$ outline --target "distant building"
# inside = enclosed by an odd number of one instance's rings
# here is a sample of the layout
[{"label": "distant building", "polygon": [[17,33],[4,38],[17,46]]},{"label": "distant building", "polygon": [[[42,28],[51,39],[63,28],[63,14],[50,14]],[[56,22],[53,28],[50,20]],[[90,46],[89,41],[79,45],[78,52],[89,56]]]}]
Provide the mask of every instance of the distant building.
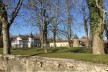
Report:
[{"label": "distant building", "polygon": [[[85,46],[87,46],[87,40],[85,36],[83,36],[80,40],[80,45]],[[89,41],[90,41],[90,40],[89,39]]]},{"label": "distant building", "polygon": [[[56,47],[69,47],[69,45],[68,41],[64,40],[59,40],[57,41],[56,42]],[[50,43],[50,47],[54,47],[54,42],[50,42],[49,45]]]},{"label": "distant building", "polygon": [[[87,46],[87,42],[86,37],[82,37],[80,40],[77,35],[74,35],[74,37],[71,41],[71,45],[74,47],[80,47]],[[69,47],[69,44],[67,40],[60,40],[56,41],[56,47]],[[54,47],[54,42],[52,41],[48,44],[50,44],[50,47]]]},{"label": "distant building", "polygon": [[73,47],[79,47],[79,39],[77,35],[75,35],[73,39]]},{"label": "distant building", "polygon": [[29,35],[24,36],[26,35],[19,35],[15,37],[11,37],[11,46],[15,48],[20,48],[29,47],[27,48],[36,47],[40,47],[41,45],[40,39],[39,38],[35,38],[32,34],[32,33]]},{"label": "distant building", "polygon": [[[11,46],[15,48],[25,48],[23,47],[27,48],[28,46],[28,48],[35,47],[41,47],[41,42],[39,36],[38,38],[33,36],[32,33],[29,35],[20,35],[12,37],[11,38]],[[71,46],[76,47],[80,47],[87,46],[87,42],[86,37],[82,37],[80,40],[77,35],[74,35],[74,37],[71,41]],[[56,47],[69,47],[69,44],[67,40],[57,40],[56,43]],[[50,47],[54,47],[54,43],[52,38],[50,38],[52,39],[48,38],[48,46]]]}]

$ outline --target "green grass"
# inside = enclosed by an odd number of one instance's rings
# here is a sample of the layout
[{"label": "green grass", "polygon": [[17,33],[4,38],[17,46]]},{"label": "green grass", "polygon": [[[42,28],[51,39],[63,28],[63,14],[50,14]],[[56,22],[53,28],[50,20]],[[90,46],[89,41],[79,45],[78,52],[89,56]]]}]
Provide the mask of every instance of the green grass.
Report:
[{"label": "green grass", "polygon": [[[13,48],[11,50],[11,54],[14,55],[23,55],[38,56],[47,57],[56,58],[60,58],[73,59],[77,60],[86,61],[98,63],[103,63],[108,64],[108,54],[104,55],[94,55],[90,52],[92,52],[91,48],[70,48],[72,49],[64,48],[55,48],[57,49],[52,48],[48,48],[48,53],[46,54],[44,53],[44,49],[38,48],[15,48],[17,49]],[[2,49],[0,49],[0,53],[2,54]]]}]

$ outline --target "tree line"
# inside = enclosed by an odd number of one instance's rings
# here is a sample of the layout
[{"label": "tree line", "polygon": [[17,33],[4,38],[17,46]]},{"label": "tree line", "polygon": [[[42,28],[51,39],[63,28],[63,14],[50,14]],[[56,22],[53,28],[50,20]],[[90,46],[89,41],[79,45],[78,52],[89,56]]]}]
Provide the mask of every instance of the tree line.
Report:
[{"label": "tree line", "polygon": [[[107,12],[104,7],[104,0],[79,0],[81,1],[75,0],[39,0],[28,0],[24,2],[23,0],[0,0],[0,34],[3,38],[3,54],[11,54],[10,49],[11,45],[10,38],[10,33],[9,33],[11,25],[12,25],[20,10],[22,5],[24,5],[25,8],[29,10],[33,10],[35,13],[34,17],[33,17],[36,23],[35,22],[35,26],[37,26],[39,30],[41,43],[41,48],[44,48],[45,52],[46,53],[47,53],[48,41],[48,33],[49,29],[52,33],[53,35],[54,48],[56,48],[56,45],[57,35],[61,34],[65,36],[67,38],[69,45],[68,49],[69,48],[71,48],[71,41],[73,33],[72,32],[74,18],[72,14],[73,11],[75,11],[75,7],[79,6],[78,8],[83,16],[83,29],[84,27],[87,43],[87,47],[90,45],[89,40],[89,28],[87,27],[90,27],[90,36],[92,40],[91,44],[92,48],[92,50],[93,54],[97,55],[98,54],[105,54],[104,47],[105,49],[103,38],[104,30],[106,33],[106,37],[108,38],[107,20],[106,16]],[[86,13],[86,8],[87,6],[89,10],[89,13]],[[13,7],[13,8],[12,9],[8,9],[9,7]],[[12,4],[14,1],[14,7],[13,6]],[[85,6],[84,2],[85,3],[88,4]],[[63,28],[60,28],[60,26],[63,26]]]}]

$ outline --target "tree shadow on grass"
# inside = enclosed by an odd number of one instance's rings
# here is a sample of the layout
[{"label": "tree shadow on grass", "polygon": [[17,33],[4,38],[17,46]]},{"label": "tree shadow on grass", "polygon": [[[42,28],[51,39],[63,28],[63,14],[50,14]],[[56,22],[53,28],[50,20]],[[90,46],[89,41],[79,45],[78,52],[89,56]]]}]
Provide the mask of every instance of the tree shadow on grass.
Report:
[{"label": "tree shadow on grass", "polygon": [[38,54],[29,55],[32,56],[37,56],[41,54],[45,54],[43,53],[36,53]]},{"label": "tree shadow on grass", "polygon": [[10,50],[29,50],[31,48],[13,48]]},{"label": "tree shadow on grass", "polygon": [[55,49],[50,52],[51,53],[57,53],[58,50],[61,50],[59,49]]},{"label": "tree shadow on grass", "polygon": [[43,50],[42,47],[41,49],[37,49],[36,51],[40,51]]},{"label": "tree shadow on grass", "polygon": [[71,51],[71,52],[76,53],[92,53],[92,49],[88,48],[89,49],[85,48],[77,48],[72,50]]},{"label": "tree shadow on grass", "polygon": [[105,54],[108,54],[108,48],[104,48],[105,52]]},{"label": "tree shadow on grass", "polygon": [[82,53],[82,49],[73,49],[75,50],[71,50],[71,52],[76,53]]}]

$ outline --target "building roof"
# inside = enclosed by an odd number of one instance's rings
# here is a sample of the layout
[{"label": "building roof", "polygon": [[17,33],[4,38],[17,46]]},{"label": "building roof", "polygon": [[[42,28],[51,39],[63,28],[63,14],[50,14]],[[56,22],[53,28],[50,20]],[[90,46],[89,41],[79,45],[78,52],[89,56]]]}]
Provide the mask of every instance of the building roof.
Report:
[{"label": "building roof", "polygon": [[28,39],[28,35],[19,35],[19,37],[23,40],[27,40]]},{"label": "building roof", "polygon": [[10,37],[10,40],[13,41],[17,38],[17,36],[14,36]]},{"label": "building roof", "polygon": [[40,40],[40,38],[38,37],[34,37],[32,33],[29,35],[21,35],[19,34],[18,36],[14,36],[10,37],[11,41],[13,41],[17,38],[19,37],[23,40],[28,40],[28,38],[34,38],[36,40]]},{"label": "building roof", "polygon": [[77,35],[75,34],[73,39],[79,39]]},{"label": "building roof", "polygon": [[31,38],[34,38],[33,34],[32,33],[28,36]]},{"label": "building roof", "polygon": [[86,37],[84,36],[80,39],[86,39]]}]

